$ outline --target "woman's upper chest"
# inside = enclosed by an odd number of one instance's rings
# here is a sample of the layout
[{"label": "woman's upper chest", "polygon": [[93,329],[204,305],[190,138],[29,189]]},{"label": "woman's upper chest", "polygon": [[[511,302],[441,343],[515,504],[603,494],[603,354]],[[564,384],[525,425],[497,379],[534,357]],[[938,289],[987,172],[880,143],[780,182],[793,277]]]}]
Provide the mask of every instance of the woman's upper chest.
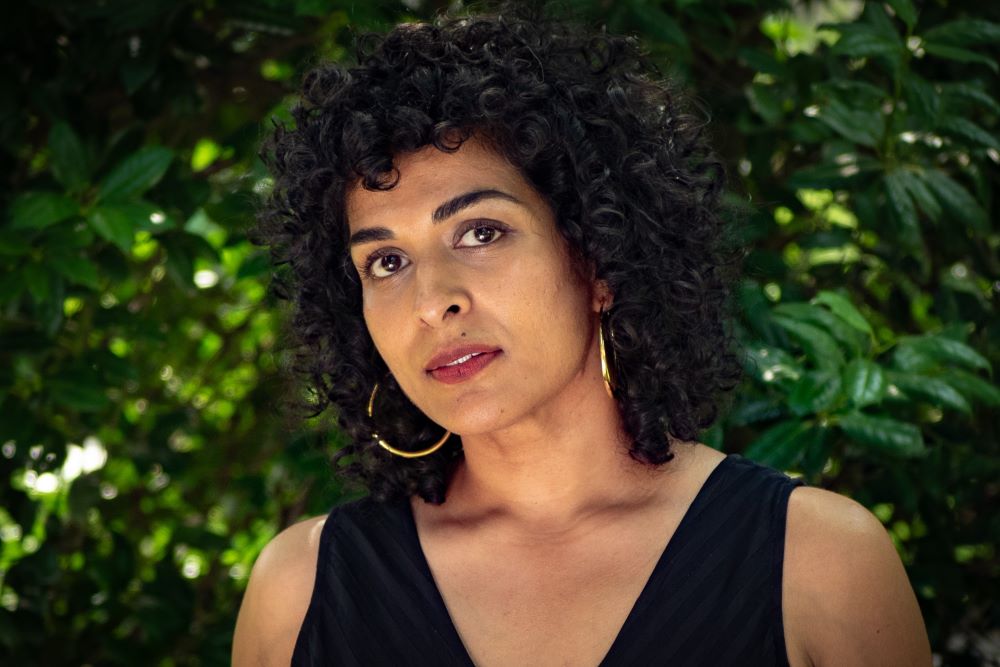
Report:
[{"label": "woman's upper chest", "polygon": [[620,535],[614,540],[593,539],[572,544],[534,547],[513,546],[504,548],[489,545],[460,552],[425,544],[428,561],[452,621],[476,665],[552,665],[556,664],[597,665],[607,653],[656,564],[663,546],[644,535]]},{"label": "woman's upper chest", "polygon": [[571,535],[538,536],[514,538],[509,535],[464,535],[460,532],[427,530],[421,533],[421,545],[436,584],[452,622],[472,660],[478,665],[598,665],[613,645],[681,521],[685,507],[660,507],[630,513],[574,530]]}]

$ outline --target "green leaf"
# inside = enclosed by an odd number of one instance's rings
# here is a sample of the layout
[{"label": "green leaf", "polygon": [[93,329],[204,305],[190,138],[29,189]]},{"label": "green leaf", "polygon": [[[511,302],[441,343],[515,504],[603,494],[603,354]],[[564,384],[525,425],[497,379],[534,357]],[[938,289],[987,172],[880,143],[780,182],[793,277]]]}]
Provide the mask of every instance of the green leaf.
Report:
[{"label": "green leaf", "polygon": [[831,370],[838,370],[844,363],[843,353],[835,340],[823,330],[815,326],[787,317],[775,314],[774,318],[775,322],[789,333],[799,344],[807,355],[820,369]]},{"label": "green leaf", "polygon": [[28,192],[19,196],[12,204],[10,209],[11,229],[43,229],[63,221],[75,215],[79,211],[79,206],[73,199],[61,194],[50,192]]},{"label": "green leaf", "polygon": [[135,225],[133,219],[119,208],[111,207],[98,207],[93,209],[88,217],[88,222],[91,228],[99,235],[117,246],[126,253],[130,251],[134,242]]},{"label": "green leaf", "polygon": [[165,214],[161,207],[141,199],[104,204],[101,208],[105,210],[114,210],[115,214],[129,219],[134,231],[148,231],[155,234],[176,228],[176,222]]},{"label": "green leaf", "polygon": [[803,438],[805,445],[802,458],[799,465],[804,473],[811,478],[821,473],[829,458],[831,451],[830,436],[833,429],[820,425],[815,425]]},{"label": "green leaf", "polygon": [[885,375],[881,366],[871,360],[858,358],[853,360],[844,368],[843,379],[844,392],[851,403],[858,408],[881,402],[885,394],[886,388]]},{"label": "green leaf", "polygon": [[778,61],[773,50],[765,51],[759,49],[746,47],[738,50],[737,55],[738,59],[747,67],[756,72],[770,74],[779,78],[788,75],[788,68],[786,63]]},{"label": "green leaf", "polygon": [[950,106],[954,105],[953,100],[968,100],[976,103],[988,111],[996,115],[1000,115],[1000,103],[983,89],[980,84],[972,83],[951,83],[942,85],[942,91]]},{"label": "green leaf", "polygon": [[839,24],[831,26],[841,34],[840,38],[833,47],[831,51],[836,55],[855,57],[887,56],[891,58],[901,58],[905,46],[896,34],[889,34],[877,27],[868,24],[858,23],[856,24]]},{"label": "green leaf", "polygon": [[805,436],[812,426],[809,422],[796,420],[782,422],[770,428],[762,434],[745,449],[744,456],[762,464],[781,470],[786,469],[794,465],[801,456],[806,440]]},{"label": "green leaf", "polygon": [[787,187],[794,189],[838,189],[846,187],[859,180],[864,176],[860,161],[858,165],[850,164],[822,163],[801,168],[793,173],[786,182]]},{"label": "green leaf", "polygon": [[888,200],[901,226],[901,239],[910,250],[920,248],[922,239],[915,206],[904,181],[906,177],[905,173],[898,169],[895,169],[886,173],[883,180]]},{"label": "green leaf", "polygon": [[127,95],[131,96],[156,73],[158,62],[155,56],[146,49],[146,53],[142,53],[138,57],[126,59],[120,66],[119,73]]},{"label": "green leaf", "polygon": [[829,411],[835,404],[841,393],[841,376],[827,371],[815,371],[807,373],[793,386],[788,398],[789,407],[795,415],[801,416]]},{"label": "green leaf", "polygon": [[939,44],[970,46],[981,45],[995,45],[1000,42],[1000,24],[978,19],[961,19],[938,25],[924,32],[923,37],[926,42],[933,42]]},{"label": "green leaf", "polygon": [[978,402],[990,407],[1000,407],[1000,388],[978,376],[965,370],[954,368],[946,368],[940,375],[941,379],[962,393],[967,399]]},{"label": "green leaf", "polygon": [[98,194],[99,201],[123,200],[143,194],[160,180],[169,167],[174,155],[168,148],[152,146],[154,147],[144,147],[118,164],[101,183]]},{"label": "green leaf", "polygon": [[639,3],[629,3],[629,7],[637,20],[643,27],[644,32],[658,41],[679,46],[685,49],[689,48],[687,38],[684,31],[673,17],[657,7]]},{"label": "green leaf", "polygon": [[860,145],[874,147],[879,143],[884,132],[885,118],[880,112],[851,109],[837,100],[832,100],[825,105],[820,105],[816,117],[820,121],[827,125],[840,135]]},{"label": "green leaf", "polygon": [[251,278],[256,278],[266,273],[270,270],[271,262],[267,253],[253,253],[245,258],[240,265],[236,275],[236,279]]},{"label": "green leaf", "polygon": [[915,172],[904,167],[898,170],[900,181],[913,200],[931,221],[937,222],[940,218],[942,211],[940,203],[927,186],[925,182],[919,178]]},{"label": "green leaf", "polygon": [[775,419],[784,415],[785,411],[781,405],[770,399],[755,399],[738,404],[728,415],[727,420],[729,424],[741,426]]},{"label": "green leaf", "polygon": [[96,290],[99,288],[99,280],[96,266],[91,262],[77,255],[66,253],[56,253],[50,259],[50,265],[59,273],[71,282]]},{"label": "green leaf", "polygon": [[911,0],[887,0],[887,4],[892,8],[895,13],[906,26],[908,30],[912,30],[917,20],[917,12]]},{"label": "green leaf", "polygon": [[960,341],[937,335],[904,336],[898,340],[898,348],[910,347],[925,356],[939,363],[946,365],[955,364],[975,369],[984,370],[991,373],[991,366],[989,361],[973,348]]},{"label": "green leaf", "polygon": [[949,134],[989,148],[1000,150],[1000,140],[993,134],[965,118],[958,116],[947,116],[940,120],[938,124],[939,128]]},{"label": "green leaf", "polygon": [[747,87],[745,93],[752,109],[769,125],[777,125],[785,115],[780,94],[771,86],[756,83]]},{"label": "green leaf", "polygon": [[908,71],[902,79],[903,90],[908,106],[915,117],[921,121],[921,126],[934,126],[939,118],[941,106],[941,99],[934,86],[915,73]]},{"label": "green leaf", "polygon": [[46,387],[54,403],[83,412],[98,412],[111,404],[106,394],[103,387],[83,378],[52,378],[46,381]]},{"label": "green leaf", "polygon": [[935,368],[937,364],[933,358],[911,346],[905,345],[895,347],[892,354],[892,363],[894,367],[903,370],[913,372],[924,372]]},{"label": "green leaf", "polygon": [[915,457],[923,455],[926,451],[921,431],[913,424],[881,416],[872,416],[857,412],[842,415],[837,422],[837,426],[851,439],[872,449],[898,457]]},{"label": "green leaf", "polygon": [[[0,304],[8,303],[16,299],[23,293],[25,286],[24,281],[19,273],[11,272],[9,273],[0,273]],[[0,345],[0,349],[9,349],[1,345]]]},{"label": "green leaf", "polygon": [[757,344],[747,346],[744,367],[749,374],[759,381],[768,383],[787,378],[798,379],[803,371],[799,364],[792,356],[782,349],[765,345]]},{"label": "green leaf", "polygon": [[949,214],[976,230],[984,233],[988,231],[988,217],[985,210],[967,190],[939,169],[933,168],[922,171],[918,174],[941,204],[945,215]]},{"label": "green leaf", "polygon": [[887,371],[887,381],[909,396],[924,398],[937,406],[951,408],[966,414],[971,414],[971,407],[966,399],[954,388],[942,380],[924,375],[911,374],[894,371]]},{"label": "green leaf", "polygon": [[873,331],[869,323],[856,307],[846,298],[834,292],[827,290],[822,290],[812,299],[811,303],[824,305],[844,321],[862,333],[873,335]]},{"label": "green leaf", "polygon": [[36,303],[44,303],[49,299],[51,292],[52,285],[51,274],[45,266],[32,262],[25,265],[23,271],[23,275],[29,291]]},{"label": "green leaf", "polygon": [[18,233],[5,230],[0,230],[0,255],[15,256],[21,256],[26,254],[30,251],[31,246],[25,239],[22,233]]},{"label": "green leaf", "polygon": [[166,253],[166,265],[168,273],[177,284],[185,288],[191,287],[195,261],[199,257],[214,262],[220,261],[218,253],[203,237],[190,233],[177,231],[168,233],[158,237]]},{"label": "green leaf", "polygon": [[831,312],[817,305],[806,303],[785,303],[774,307],[773,312],[791,319],[814,325],[833,337],[841,346],[853,355],[861,354],[863,341],[857,330],[842,319]]},{"label": "green leaf", "polygon": [[940,44],[924,43],[923,47],[928,54],[944,59],[967,63],[976,63],[986,65],[995,73],[1000,72],[1000,66],[994,59],[964,48]]},{"label": "green leaf", "polygon": [[89,176],[88,159],[87,153],[76,134],[67,123],[60,121],[53,125],[49,134],[49,145],[51,156],[51,166],[54,177],[69,190],[76,191],[83,188],[86,184]]}]

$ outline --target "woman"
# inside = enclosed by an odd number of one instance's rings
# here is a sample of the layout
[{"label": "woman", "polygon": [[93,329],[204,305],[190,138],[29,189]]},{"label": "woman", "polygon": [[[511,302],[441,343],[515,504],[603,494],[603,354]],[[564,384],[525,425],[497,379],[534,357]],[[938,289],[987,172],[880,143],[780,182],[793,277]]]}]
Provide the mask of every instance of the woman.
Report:
[{"label": "woman", "polygon": [[738,359],[729,351],[724,306],[737,254],[726,249],[719,211],[721,171],[691,118],[631,41],[516,12],[398,27],[383,39],[363,44],[356,67],[321,66],[307,77],[294,129],[278,128],[269,150],[276,187],[257,234],[286,268],[278,286],[295,307],[293,326],[304,351],[298,361],[322,408],[333,408],[351,441],[338,458],[343,472],[364,484],[369,497],[286,529],[267,546],[254,568],[235,631],[234,664],[443,665],[927,665],[931,658],[919,610],[895,550],[878,520],[853,501],[695,442],[696,434],[715,420],[717,397],[738,379]]}]

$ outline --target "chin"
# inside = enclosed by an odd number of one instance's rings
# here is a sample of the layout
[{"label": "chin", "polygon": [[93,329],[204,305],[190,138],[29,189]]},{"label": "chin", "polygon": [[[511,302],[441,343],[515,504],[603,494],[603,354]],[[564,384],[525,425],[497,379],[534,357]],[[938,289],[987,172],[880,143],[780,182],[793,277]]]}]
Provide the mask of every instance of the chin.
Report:
[{"label": "chin", "polygon": [[431,419],[453,433],[461,437],[478,436],[502,430],[510,426],[514,421],[513,412],[507,408],[480,404],[470,410],[449,410],[447,415],[442,415],[440,420],[433,417]]}]

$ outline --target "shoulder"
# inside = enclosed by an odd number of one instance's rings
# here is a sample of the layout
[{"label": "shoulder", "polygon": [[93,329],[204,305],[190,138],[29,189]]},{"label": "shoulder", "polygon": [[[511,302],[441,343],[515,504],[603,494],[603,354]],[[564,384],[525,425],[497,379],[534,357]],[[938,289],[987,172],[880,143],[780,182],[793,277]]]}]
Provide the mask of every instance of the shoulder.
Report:
[{"label": "shoulder", "polygon": [[801,487],[793,490],[789,498],[786,534],[782,602],[786,639],[791,657],[795,649],[803,659],[792,663],[822,667],[829,665],[878,665],[906,667],[932,664],[929,643],[917,601],[894,545],[880,521],[866,508],[850,498],[818,488]]},{"label": "shoulder", "polygon": [[314,586],[321,532],[328,517],[322,516],[303,521],[288,527],[269,542],[262,551],[253,568],[239,613],[234,636],[233,663],[235,667],[267,665],[286,665],[290,662],[296,639],[310,602]]}]

